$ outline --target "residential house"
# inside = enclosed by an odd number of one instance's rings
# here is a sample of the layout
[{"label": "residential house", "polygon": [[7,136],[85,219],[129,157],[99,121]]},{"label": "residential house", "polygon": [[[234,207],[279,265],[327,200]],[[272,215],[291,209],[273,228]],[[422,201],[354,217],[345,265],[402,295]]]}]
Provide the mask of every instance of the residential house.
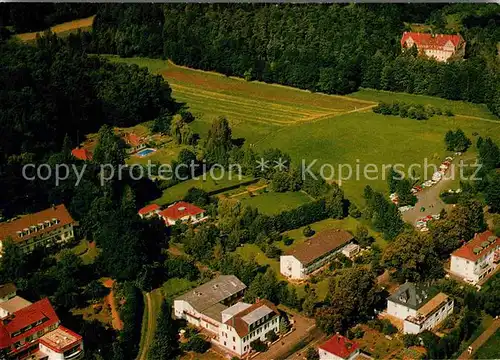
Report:
[{"label": "residential house", "polygon": [[138,215],[142,218],[150,218],[154,216],[157,216],[160,211],[161,211],[161,207],[159,205],[155,204],[150,204],[142,208],[138,211]]},{"label": "residential house", "polygon": [[134,133],[126,133],[123,135],[123,139],[128,146],[127,150],[127,153],[132,154],[137,152],[146,148],[146,143],[142,138],[138,136]]},{"label": "residential house", "polygon": [[489,230],[479,234],[475,234],[474,238],[452,253],[451,257],[450,272],[455,275],[460,277],[470,283],[475,285],[489,275],[497,268],[500,254],[500,239]]},{"label": "residential house", "polygon": [[460,58],[464,56],[466,42],[460,34],[452,35],[436,34],[412,32],[404,32],[400,42],[403,49],[407,49],[411,48],[415,45],[420,55],[424,55],[428,57],[433,58],[437,61],[443,62],[448,61],[451,57]]},{"label": "residential house", "polygon": [[318,347],[319,359],[322,360],[368,360],[373,358],[361,352],[357,343],[348,339],[348,338],[337,333],[324,343]]},{"label": "residential house", "polygon": [[72,150],[71,152],[74,157],[80,160],[87,161],[91,161],[92,159],[92,154],[88,149],[78,147],[73,149]]},{"label": "residential house", "polygon": [[330,229],[321,232],[297,246],[286,254],[280,257],[280,273],[291,279],[305,279],[313,272],[329,262],[338,252],[342,252],[345,247],[354,239],[353,235],[346,231],[338,229]]},{"label": "residential house", "polygon": [[189,323],[206,331],[211,334],[213,343],[224,348],[231,354],[241,356],[251,351],[250,343],[257,339],[265,341],[265,335],[271,331],[279,332],[279,312],[274,304],[266,300],[257,300],[255,304],[249,304],[240,301],[247,286],[233,275],[222,275],[178,297],[174,301],[174,313],[177,318],[184,319]]},{"label": "residential house", "polygon": [[19,245],[24,252],[30,252],[39,246],[49,247],[53,245],[67,242],[74,239],[74,232],[73,227],[76,223],[67,210],[64,204],[61,204],[36,213],[26,215],[0,223],[0,252],[2,251],[3,245],[3,241],[10,237],[13,241]]},{"label": "residential house", "polygon": [[453,300],[443,293],[439,293],[433,296],[431,295],[429,286],[407,282],[397,289],[387,300],[387,313],[403,321],[403,329],[404,333],[417,334],[425,330],[431,330],[444,320],[447,316],[453,312],[454,304]]},{"label": "residential house", "polygon": [[169,226],[174,225],[178,221],[185,222],[189,222],[195,224],[204,221],[209,217],[205,215],[205,210],[198,207],[192,204],[182,201],[173,204],[164,209],[157,214],[164,220],[166,225]]},{"label": "residential house", "polygon": [[1,284],[0,287],[0,303],[11,299],[16,296],[17,289],[15,285],[12,283],[8,283],[6,284]]},{"label": "residential house", "polygon": [[0,303],[0,359],[27,359],[50,360],[77,360],[82,358],[84,349],[82,337],[61,325],[58,316],[47,298],[33,303],[15,295],[12,299]]}]

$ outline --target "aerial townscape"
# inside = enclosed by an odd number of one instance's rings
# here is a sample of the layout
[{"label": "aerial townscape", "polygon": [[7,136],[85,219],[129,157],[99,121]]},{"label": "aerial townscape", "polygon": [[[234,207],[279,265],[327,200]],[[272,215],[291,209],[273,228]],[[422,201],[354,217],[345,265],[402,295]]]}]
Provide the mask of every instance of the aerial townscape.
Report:
[{"label": "aerial townscape", "polygon": [[493,3],[266,3],[253,1],[242,3],[0,3],[0,189],[0,360],[355,360],[500,359],[500,5]]}]

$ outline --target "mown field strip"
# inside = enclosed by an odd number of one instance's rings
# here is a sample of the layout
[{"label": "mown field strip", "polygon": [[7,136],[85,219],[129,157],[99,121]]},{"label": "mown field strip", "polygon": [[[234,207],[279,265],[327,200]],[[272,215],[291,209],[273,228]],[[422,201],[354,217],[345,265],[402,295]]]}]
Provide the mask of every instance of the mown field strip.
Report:
[{"label": "mown field strip", "polygon": [[277,102],[267,99],[256,100],[241,96],[231,95],[213,91],[203,90],[196,88],[175,84],[171,84],[172,89],[177,92],[210,99],[222,100],[238,104],[244,103],[257,105],[260,109],[264,105],[280,111],[285,111],[297,113],[301,113],[308,115],[324,114],[326,112],[336,111],[340,112],[355,108],[353,106],[348,109],[330,108],[306,105],[302,106],[298,106],[287,103]]}]

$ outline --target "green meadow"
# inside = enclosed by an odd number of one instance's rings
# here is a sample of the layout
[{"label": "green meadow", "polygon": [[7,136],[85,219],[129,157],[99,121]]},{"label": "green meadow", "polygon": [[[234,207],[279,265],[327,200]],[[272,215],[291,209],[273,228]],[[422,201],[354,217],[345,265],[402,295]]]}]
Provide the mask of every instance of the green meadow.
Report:
[{"label": "green meadow", "polygon": [[[184,103],[197,118],[190,126],[203,137],[208,130],[213,119],[222,115],[229,119],[235,138],[245,138],[245,144],[258,151],[268,148],[278,148],[289,154],[296,165],[313,163],[312,169],[319,170],[323,164],[324,175],[340,183],[348,197],[357,204],[362,203],[362,190],[368,184],[380,191],[386,191],[385,170],[389,165],[400,163],[405,170],[411,164],[424,164],[425,158],[430,163],[440,163],[447,154],[444,145],[444,135],[448,130],[460,128],[475,142],[477,136],[491,136],[500,141],[500,122],[484,105],[440,99],[435,97],[362,89],[348,96],[325,95],[278,85],[271,85],[178,66],[168,61],[141,58],[123,59],[116,57],[107,57],[113,61],[121,61],[147,67],[153,72],[160,74],[169,82],[176,100]],[[418,104],[428,104],[453,111],[454,117],[436,116],[424,121],[374,114],[371,109],[377,102],[395,100]],[[267,203],[276,206],[270,197],[242,199],[254,204],[269,212]],[[340,179],[339,166],[345,164],[341,176],[348,177],[348,166],[354,171],[350,179]],[[298,204],[298,200],[291,197],[287,201]],[[365,165],[370,172],[365,176]],[[418,174],[424,173],[416,169]]]}]

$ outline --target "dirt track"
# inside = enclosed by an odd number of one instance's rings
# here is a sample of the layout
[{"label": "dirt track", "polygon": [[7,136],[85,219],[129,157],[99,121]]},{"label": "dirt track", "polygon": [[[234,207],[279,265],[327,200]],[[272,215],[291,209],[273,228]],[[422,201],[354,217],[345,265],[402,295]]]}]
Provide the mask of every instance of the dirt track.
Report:
[{"label": "dirt track", "polygon": [[[64,23],[51,27],[50,30],[56,34],[61,33],[68,31],[92,27],[93,22],[95,15],[90,17],[76,20]],[[22,41],[28,41],[35,40],[38,33],[43,33],[43,31],[38,32],[26,33],[15,35]]]}]

